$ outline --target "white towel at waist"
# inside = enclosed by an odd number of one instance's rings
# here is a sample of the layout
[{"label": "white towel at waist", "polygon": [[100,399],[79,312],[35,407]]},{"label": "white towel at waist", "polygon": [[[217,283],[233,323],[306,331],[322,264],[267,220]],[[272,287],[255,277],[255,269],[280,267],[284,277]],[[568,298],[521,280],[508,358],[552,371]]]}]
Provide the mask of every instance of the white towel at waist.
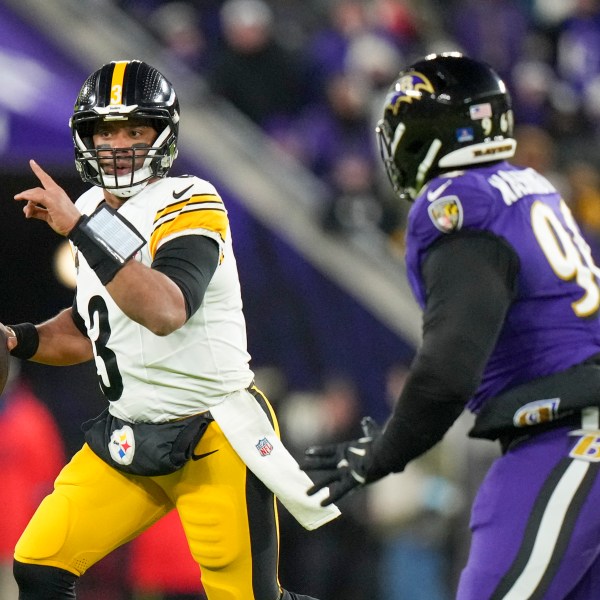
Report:
[{"label": "white towel at waist", "polygon": [[267,416],[251,393],[246,390],[241,390],[231,394],[221,403],[210,408],[211,414],[236,452],[247,466],[275,495],[303,527],[309,530],[315,529],[339,516],[340,512],[336,505],[321,506],[320,502],[329,495],[326,487],[312,497],[305,494],[312,485],[311,479],[299,466],[277,435]]}]

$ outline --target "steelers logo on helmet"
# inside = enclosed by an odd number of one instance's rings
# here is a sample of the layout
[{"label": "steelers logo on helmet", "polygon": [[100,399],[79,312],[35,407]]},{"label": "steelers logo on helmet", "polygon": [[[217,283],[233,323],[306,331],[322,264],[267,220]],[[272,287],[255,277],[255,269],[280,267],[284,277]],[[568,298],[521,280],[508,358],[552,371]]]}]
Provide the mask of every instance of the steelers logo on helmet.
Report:
[{"label": "steelers logo on helmet", "polygon": [[[76,166],[83,181],[103,188],[120,197],[127,198],[141,191],[153,178],[164,177],[170,169],[177,155],[177,146],[179,122],[179,104],[173,85],[155,68],[139,60],[126,61],[112,61],[90,75],[80,90],[70,122],[75,150]],[[147,124],[156,130],[157,136],[152,145],[125,148],[95,147],[93,140],[95,128],[102,122],[125,122],[129,120]],[[118,174],[117,166],[128,160],[132,163],[127,173]]]},{"label": "steelers logo on helmet", "polygon": [[516,146],[514,139],[510,96],[501,78],[489,65],[469,58],[459,53],[431,54],[401,71],[387,93],[382,116],[377,125],[376,132],[382,160],[396,194],[401,198],[414,200],[428,181],[444,172],[491,161],[504,160],[513,156]]}]

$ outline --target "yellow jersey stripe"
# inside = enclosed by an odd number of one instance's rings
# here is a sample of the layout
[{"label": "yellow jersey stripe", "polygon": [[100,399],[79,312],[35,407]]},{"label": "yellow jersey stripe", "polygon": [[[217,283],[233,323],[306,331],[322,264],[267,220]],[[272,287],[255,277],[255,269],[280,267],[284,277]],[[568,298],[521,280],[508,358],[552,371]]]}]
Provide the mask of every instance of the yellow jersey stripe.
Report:
[{"label": "yellow jersey stripe", "polygon": [[180,211],[178,214],[164,220],[155,228],[150,237],[149,244],[150,255],[154,257],[160,241],[168,236],[189,230],[203,229],[217,233],[222,240],[225,241],[228,224],[227,212],[223,209],[219,210],[197,208],[193,210]]},{"label": "yellow jersey stripe", "polygon": [[188,202],[178,210],[165,214],[161,217],[155,220],[153,224],[154,226],[152,233],[158,229],[166,223],[175,219],[181,214],[199,211],[209,211],[213,210],[227,214],[224,206],[218,203],[194,203]]},{"label": "yellow jersey stripe", "polygon": [[187,204],[189,205],[193,204],[194,205],[208,203],[222,204],[221,198],[215,194],[203,194],[199,195],[194,195],[187,199],[170,204],[158,211],[154,220],[155,224],[166,215],[171,214],[180,210]]},{"label": "yellow jersey stripe", "polygon": [[181,210],[187,203],[189,199],[187,199],[168,205],[161,210],[157,212],[153,223],[155,224],[165,216],[171,214],[175,213]]}]

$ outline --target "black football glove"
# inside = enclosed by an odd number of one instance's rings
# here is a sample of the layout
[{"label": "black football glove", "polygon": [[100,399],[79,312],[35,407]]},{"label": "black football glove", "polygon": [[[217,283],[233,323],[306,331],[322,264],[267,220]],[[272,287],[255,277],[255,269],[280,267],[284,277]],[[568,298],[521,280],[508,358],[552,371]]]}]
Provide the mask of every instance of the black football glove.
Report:
[{"label": "black football glove", "polygon": [[372,461],[372,448],[374,440],[381,434],[381,430],[371,417],[364,417],[361,422],[364,435],[360,439],[348,442],[309,447],[305,452],[302,468],[307,471],[324,471],[323,475],[315,480],[314,485],[307,491],[308,495],[313,495],[325,487],[329,486],[329,496],[321,502],[321,506],[326,506],[337,501],[358,486],[362,486],[374,480],[369,478],[369,467]]}]

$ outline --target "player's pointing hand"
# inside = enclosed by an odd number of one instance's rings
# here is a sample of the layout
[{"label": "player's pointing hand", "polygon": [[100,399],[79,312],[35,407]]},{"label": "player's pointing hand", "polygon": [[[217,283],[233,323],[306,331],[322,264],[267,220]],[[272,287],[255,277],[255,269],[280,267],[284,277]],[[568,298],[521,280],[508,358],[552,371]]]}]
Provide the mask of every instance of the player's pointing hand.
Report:
[{"label": "player's pointing hand", "polygon": [[81,215],[67,194],[34,160],[30,160],[31,168],[43,187],[37,187],[26,190],[15,195],[14,199],[18,201],[25,201],[26,203],[23,209],[26,218],[32,218],[45,221],[55,231],[61,235],[66,236],[76,224]]}]

